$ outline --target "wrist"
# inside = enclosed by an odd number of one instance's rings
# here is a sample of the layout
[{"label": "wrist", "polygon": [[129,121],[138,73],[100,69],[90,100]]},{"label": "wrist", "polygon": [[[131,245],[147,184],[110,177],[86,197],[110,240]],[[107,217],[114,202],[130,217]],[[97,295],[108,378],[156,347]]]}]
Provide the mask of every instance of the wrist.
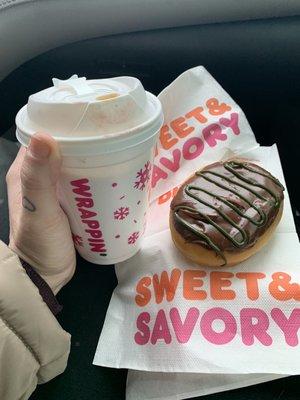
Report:
[{"label": "wrist", "polygon": [[[54,251],[50,253],[51,245],[48,240],[48,246],[41,246],[33,248],[32,243],[27,244],[26,239],[22,240],[17,236],[16,238],[11,233],[9,247],[21,259],[28,263],[50,287],[55,296],[63,286],[68,283],[74,274],[76,261],[73,243],[69,250],[70,255],[67,258],[63,253],[58,259],[59,253]],[[36,239],[34,244],[36,247]],[[68,247],[66,251],[68,254]]]}]

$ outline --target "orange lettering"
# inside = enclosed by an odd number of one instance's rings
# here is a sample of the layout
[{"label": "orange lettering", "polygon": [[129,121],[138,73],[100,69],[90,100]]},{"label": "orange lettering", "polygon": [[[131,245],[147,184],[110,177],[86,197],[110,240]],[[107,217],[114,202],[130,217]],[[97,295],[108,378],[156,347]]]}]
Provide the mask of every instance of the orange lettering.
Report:
[{"label": "orange lettering", "polygon": [[206,276],[206,272],[197,270],[186,270],[185,272],[184,270],[183,287],[183,295],[186,300],[202,300],[206,299],[207,295],[205,291],[203,290],[196,290],[196,288],[199,288],[203,286],[203,282],[202,278]]},{"label": "orange lettering", "polygon": [[282,301],[290,300],[292,299],[299,300],[300,287],[298,283],[292,283],[290,275],[284,272],[279,272],[272,274],[272,281],[269,285],[269,290],[271,295],[276,299]]},{"label": "orange lettering", "polygon": [[165,125],[161,128],[160,133],[160,140],[162,147],[166,150],[167,150],[174,146],[178,141],[178,139],[176,138],[172,138],[172,136],[170,132],[169,133],[169,129],[168,125]]},{"label": "orange lettering", "polygon": [[231,286],[231,281],[227,278],[231,278],[235,275],[234,274],[229,272],[225,272],[221,271],[223,272],[211,272],[210,277],[210,283],[211,297],[216,300],[231,300],[235,298],[235,292],[232,290],[224,290],[221,288]]},{"label": "orange lettering", "polygon": [[251,272],[249,273],[237,273],[236,276],[237,278],[246,280],[247,295],[249,299],[253,300],[257,300],[259,297],[258,279],[264,279],[266,275],[262,273],[259,273]]},{"label": "orange lettering", "polygon": [[171,198],[172,194],[172,193],[173,192],[169,191],[163,194],[164,195],[159,196],[158,200],[158,204],[162,204],[169,200]]},{"label": "orange lettering", "polygon": [[179,189],[179,187],[174,187],[172,193],[173,198],[177,193]]},{"label": "orange lettering", "polygon": [[178,269],[173,269],[171,273],[171,276],[169,280],[168,272],[164,270],[161,274],[160,280],[157,274],[156,273],[153,277],[153,285],[156,299],[156,303],[158,304],[162,302],[164,298],[164,295],[166,295],[166,300],[168,301],[172,301],[175,295],[175,294],[181,274],[181,271]]},{"label": "orange lettering", "polygon": [[151,292],[148,286],[150,286],[151,282],[151,278],[149,277],[142,277],[144,278],[140,279],[136,287],[136,292],[139,293],[135,296],[135,300],[136,304],[142,307],[148,304],[151,298]]},{"label": "orange lettering", "polygon": [[190,133],[194,131],[195,128],[190,126],[185,122],[185,118],[183,117],[179,117],[171,122],[170,125],[171,127],[177,135],[178,137],[183,138],[190,134]]},{"label": "orange lettering", "polygon": [[166,202],[172,198],[176,195],[179,189],[177,186],[176,187],[160,196],[159,196],[158,200],[158,204],[160,205]]},{"label": "orange lettering", "polygon": [[187,118],[191,118],[194,117],[198,122],[203,123],[207,122],[207,118],[203,115],[202,114],[203,110],[204,111],[203,107],[196,107],[196,108],[192,110],[184,116]]},{"label": "orange lettering", "polygon": [[225,113],[226,111],[230,111],[231,109],[232,108],[225,103],[219,103],[219,101],[215,98],[211,98],[207,100],[206,105],[208,107],[210,115],[221,115]]}]

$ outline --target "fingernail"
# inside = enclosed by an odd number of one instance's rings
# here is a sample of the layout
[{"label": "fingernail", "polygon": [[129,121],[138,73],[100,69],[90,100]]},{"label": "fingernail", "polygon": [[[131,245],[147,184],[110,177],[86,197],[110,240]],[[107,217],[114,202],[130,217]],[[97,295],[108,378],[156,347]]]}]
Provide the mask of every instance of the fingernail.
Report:
[{"label": "fingernail", "polygon": [[42,140],[37,137],[33,136],[31,139],[29,146],[29,150],[31,153],[33,157],[41,159],[49,157],[51,150],[48,144],[46,143]]}]

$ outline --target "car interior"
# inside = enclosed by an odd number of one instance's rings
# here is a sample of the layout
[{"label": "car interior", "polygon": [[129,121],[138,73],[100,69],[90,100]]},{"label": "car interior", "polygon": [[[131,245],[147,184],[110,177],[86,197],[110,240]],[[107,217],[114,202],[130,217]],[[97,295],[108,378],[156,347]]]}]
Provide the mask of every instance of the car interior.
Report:
[{"label": "car interior", "polygon": [[[231,0],[66,0],[1,0],[0,5],[0,136],[3,143],[0,162],[0,237],[7,244],[9,232],[5,175],[18,150],[15,135],[15,115],[27,101],[29,95],[49,86],[52,78],[66,79],[75,74],[91,79],[127,75],[139,78],[146,89],[157,95],[181,73],[192,67],[203,65],[244,111],[259,144],[267,146],[277,143],[297,229],[300,234],[300,207],[299,168],[298,164],[300,140],[298,117],[300,108],[300,2],[274,0],[243,2]],[[109,267],[97,268],[77,255],[77,270],[73,279],[57,297],[63,308],[57,320],[72,334],[72,347],[68,367],[64,374],[44,385],[40,385],[32,396],[32,400],[62,400],[125,399],[126,371],[92,366],[93,357],[112,292],[117,283],[114,269]],[[294,376],[232,391],[202,397],[203,400],[272,399],[296,399],[300,397],[299,378]]]}]

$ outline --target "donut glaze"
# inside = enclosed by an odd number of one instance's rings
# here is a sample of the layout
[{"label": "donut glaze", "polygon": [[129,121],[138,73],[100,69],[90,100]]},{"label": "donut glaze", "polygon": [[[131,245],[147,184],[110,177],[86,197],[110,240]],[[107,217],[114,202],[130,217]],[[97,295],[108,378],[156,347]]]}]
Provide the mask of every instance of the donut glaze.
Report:
[{"label": "donut glaze", "polygon": [[227,262],[224,252],[239,252],[253,246],[261,236],[265,233],[277,216],[284,198],[283,192],[284,188],[278,180],[267,171],[253,163],[236,160],[231,160],[226,162],[218,162],[207,166],[203,169],[198,171],[181,186],[171,204],[171,217],[175,230],[184,238],[185,242],[197,244],[213,251],[221,257],[225,266]]}]

